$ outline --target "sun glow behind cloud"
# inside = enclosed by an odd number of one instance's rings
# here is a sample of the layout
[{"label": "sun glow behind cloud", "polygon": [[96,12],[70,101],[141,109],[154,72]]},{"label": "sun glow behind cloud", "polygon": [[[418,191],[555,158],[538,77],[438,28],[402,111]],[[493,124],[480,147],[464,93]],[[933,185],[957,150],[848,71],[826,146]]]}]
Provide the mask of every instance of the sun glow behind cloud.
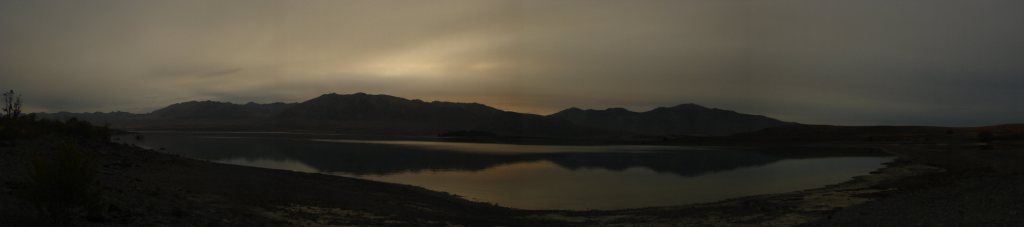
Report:
[{"label": "sun glow behind cloud", "polygon": [[516,111],[548,114],[570,106],[586,108],[626,107],[637,111],[689,102],[809,123],[862,124],[946,124],[967,125],[1009,122],[1024,114],[1024,105],[1019,105],[1024,69],[1018,62],[1024,57],[1023,36],[1017,21],[1024,21],[1024,15],[1017,12],[1024,2],[987,0],[833,1],[794,0],[570,1],[501,0],[403,1],[187,1],[98,1],[3,1],[0,10],[0,84],[24,92],[30,111],[150,111],[178,101],[201,100],[244,102],[301,101],[325,93],[380,93],[419,99],[476,102]]},{"label": "sun glow behind cloud", "polygon": [[488,59],[467,59],[465,56],[479,53],[508,40],[510,38],[480,34],[469,36],[460,36],[424,43],[415,47],[371,59],[361,64],[363,66],[357,68],[354,73],[396,78],[422,78],[445,79],[445,76],[475,74],[474,76],[482,76],[507,65],[497,62],[492,62]]}]

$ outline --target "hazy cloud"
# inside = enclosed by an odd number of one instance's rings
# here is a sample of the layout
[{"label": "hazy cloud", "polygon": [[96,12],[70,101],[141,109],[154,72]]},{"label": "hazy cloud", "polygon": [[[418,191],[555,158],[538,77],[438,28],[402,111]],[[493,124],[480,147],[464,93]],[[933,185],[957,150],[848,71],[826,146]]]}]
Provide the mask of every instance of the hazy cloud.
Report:
[{"label": "hazy cloud", "polygon": [[855,124],[923,124],[974,125],[1024,121],[1020,97],[1024,97],[1024,31],[1020,28],[1022,1],[878,0],[849,1],[825,0],[547,1],[464,1],[0,1],[0,86],[24,92],[27,106],[36,111],[149,111],[171,103],[190,100],[297,102],[324,93],[382,93],[418,99],[478,102],[506,109],[545,114],[572,106],[587,108],[625,107],[639,111],[690,102],[810,123]]}]

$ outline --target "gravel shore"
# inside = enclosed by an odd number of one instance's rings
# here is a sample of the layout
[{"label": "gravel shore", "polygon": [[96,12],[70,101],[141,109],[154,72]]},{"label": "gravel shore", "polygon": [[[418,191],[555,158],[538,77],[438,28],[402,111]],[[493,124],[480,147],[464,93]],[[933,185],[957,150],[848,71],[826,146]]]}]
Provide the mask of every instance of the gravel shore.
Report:
[{"label": "gravel shore", "polygon": [[[882,169],[840,184],[796,192],[738,198],[712,203],[681,206],[604,211],[538,211],[511,209],[462,199],[458,196],[417,187],[334,176],[237,166],[194,160],[129,146],[112,144],[85,145],[97,151],[99,170],[97,181],[102,192],[102,214],[96,217],[74,219],[71,224],[88,226],[131,225],[242,226],[321,225],[494,226],[598,225],[611,226],[709,225],[718,226],[791,226],[798,225],[821,226],[966,225],[1018,225],[1024,222],[1021,213],[1024,208],[1023,146],[1003,143],[992,150],[983,150],[972,144],[948,145],[904,145],[848,144],[843,146],[868,146],[880,148],[900,157]],[[53,151],[52,145],[37,139],[0,146],[0,213],[3,226],[36,225],[42,220],[28,212],[30,205],[16,196],[26,183],[27,160],[35,153]]]}]

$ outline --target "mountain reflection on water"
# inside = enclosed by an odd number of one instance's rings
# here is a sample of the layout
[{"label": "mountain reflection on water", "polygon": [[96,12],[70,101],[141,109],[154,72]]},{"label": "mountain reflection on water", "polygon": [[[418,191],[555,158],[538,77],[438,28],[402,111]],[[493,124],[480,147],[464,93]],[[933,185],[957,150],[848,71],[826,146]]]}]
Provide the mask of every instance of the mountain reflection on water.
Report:
[{"label": "mountain reflection on water", "polygon": [[[164,132],[160,133],[146,133],[143,141],[135,142],[147,147],[164,149],[168,152],[196,159],[215,161],[232,160],[254,162],[258,160],[268,160],[280,162],[298,162],[312,168],[317,172],[334,173],[346,173],[356,175],[385,175],[406,172],[457,170],[466,171],[479,171],[500,165],[540,161],[549,161],[569,170],[593,168],[620,171],[634,167],[643,167],[662,173],[671,173],[683,176],[694,176],[706,173],[731,170],[743,167],[764,165],[786,159],[856,156],[871,157],[883,157],[884,153],[865,150],[843,151],[839,152],[815,149],[797,148],[752,150],[744,149],[626,145],[606,146],[577,146],[464,143],[421,141],[392,141],[313,139],[231,135],[179,133]],[[132,142],[132,137],[123,140]]]},{"label": "mountain reflection on water", "polygon": [[496,203],[517,208],[540,209],[611,209],[706,202],[741,196],[797,190],[837,183],[878,168],[891,158],[881,152],[862,149],[784,148],[744,148],[622,145],[580,146],[440,142],[436,141],[357,140],[341,139],[337,136],[265,133],[145,132],[143,141],[127,135],[117,140],[191,158],[232,164],[306,172],[325,173],[420,186],[430,189],[454,193],[473,200]]}]

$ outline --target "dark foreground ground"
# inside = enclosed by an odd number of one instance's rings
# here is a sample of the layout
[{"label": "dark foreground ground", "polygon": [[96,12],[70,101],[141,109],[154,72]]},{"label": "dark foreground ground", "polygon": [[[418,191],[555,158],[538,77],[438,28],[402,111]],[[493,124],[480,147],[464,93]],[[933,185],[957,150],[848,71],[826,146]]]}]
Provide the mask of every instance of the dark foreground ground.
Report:
[{"label": "dark foreground ground", "polygon": [[731,226],[754,225],[789,226],[798,225],[821,226],[902,226],[918,225],[1017,226],[1024,224],[1024,144],[998,143],[993,150],[981,150],[977,144],[950,144],[944,145],[828,144],[832,146],[879,147],[900,157],[885,168],[841,184],[797,192],[739,198],[714,203],[680,206],[608,211],[530,211],[505,208],[464,200],[456,196],[415,187],[334,176],[228,165],[188,159],[129,146],[98,142],[81,142],[79,146],[95,155],[96,179],[99,201],[77,212],[57,218],[38,211],[38,205],[24,195],[32,187],[29,167],[34,159],[47,159],[60,148],[53,142],[62,138],[43,138],[0,142],[0,226],[35,226],[51,224],[93,226],[121,225],[126,226],[273,226],[344,225],[371,226],[572,226],[576,225],[643,226]]}]

